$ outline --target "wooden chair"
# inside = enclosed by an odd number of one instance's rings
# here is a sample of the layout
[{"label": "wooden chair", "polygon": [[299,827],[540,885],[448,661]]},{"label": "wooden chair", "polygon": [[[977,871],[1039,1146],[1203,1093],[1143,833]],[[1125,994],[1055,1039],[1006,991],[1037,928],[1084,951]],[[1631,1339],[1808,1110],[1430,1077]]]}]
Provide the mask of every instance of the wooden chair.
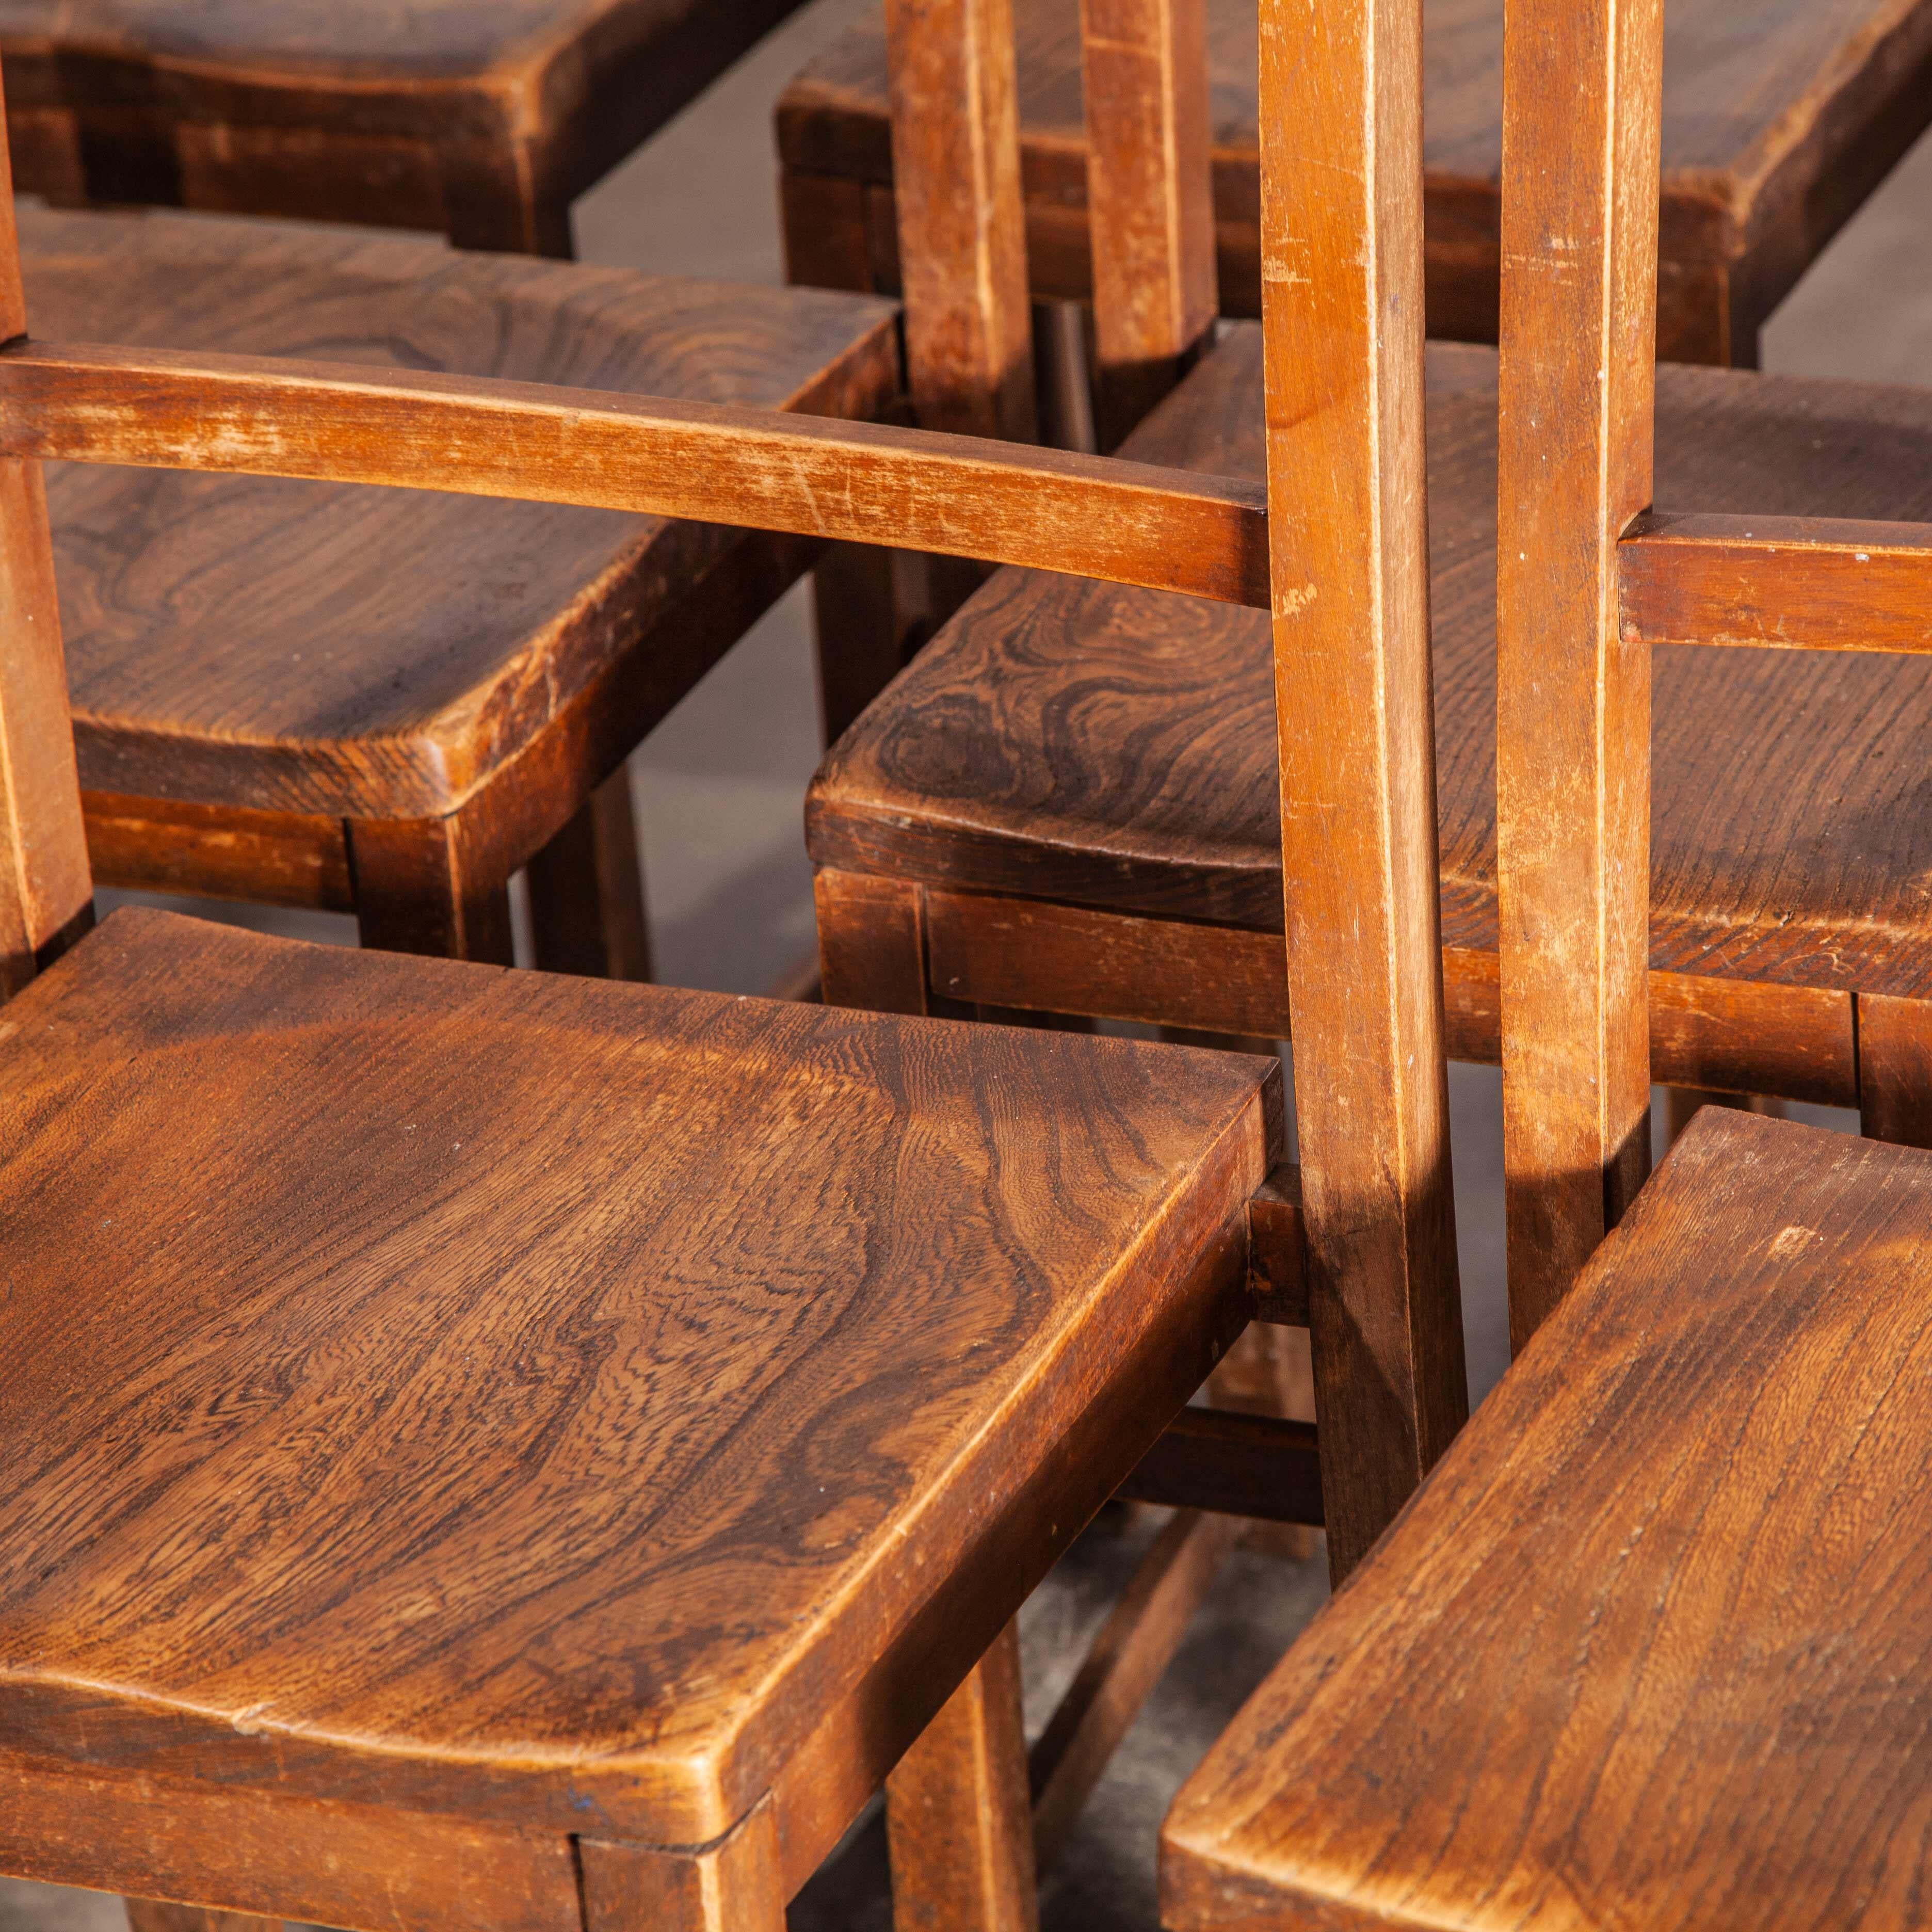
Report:
[{"label": "wooden chair", "polygon": [[[509,962],[509,879],[527,865],[537,963],[559,970],[645,979],[650,959],[623,758],[823,550],[811,540],[602,511],[418,493],[407,499],[331,483],[61,468],[49,480],[79,754],[94,875],[106,884],[355,913],[366,945]],[[550,382],[855,417],[885,414],[902,386],[894,310],[884,302],[464,254],[419,240],[157,215],[22,212],[28,298],[50,334]]]},{"label": "wooden chair", "polygon": [[[1303,1103],[1315,1274],[1304,1276],[1300,1179],[1282,1169],[1278,1063],[1168,1047],[744,1000],[298,945],[148,913],[118,914],[95,934],[42,465],[68,461],[508,497],[1120,577],[1193,596],[1264,599],[1271,525],[1262,493],[1244,482],[704,400],[209,350],[49,345],[28,338],[4,166],[0,171],[0,1192],[7,1270],[0,1371],[0,1870],[226,1912],[396,1932],[457,1922],[502,1932],[620,1923],[777,1932],[786,1900],[887,1776],[896,1887],[904,1921],[1023,1928],[1032,1916],[1031,1846],[1010,1618],[1109,1494],[1317,1522],[1333,1495],[1338,1540],[1370,1535],[1453,1429],[1462,1390],[1435,980],[1418,500],[1370,462],[1370,412],[1415,470],[1420,325],[1377,327],[1366,283],[1279,314],[1279,461],[1346,478],[1374,519],[1372,542],[1282,540],[1282,566],[1321,574],[1322,614],[1297,620],[1298,700],[1340,720],[1334,755],[1296,768],[1310,812],[1393,827],[1308,909],[1336,941],[1309,984],[1303,1057],[1328,1083]],[[1257,1309],[1330,1336],[1359,1388],[1322,1426],[1178,1411]],[[1353,388],[1347,407],[1310,416],[1291,386],[1309,351]],[[1113,1706],[1090,1676],[1062,1742],[1085,1763]]]},{"label": "wooden chair", "polygon": [[[1289,1029],[1270,626],[1258,612],[1012,572],[987,584],[833,750],[808,802],[809,844],[820,871],[890,883],[908,902],[902,977],[955,1001],[1276,1039]],[[1932,664],[1880,654],[1888,626],[1846,630],[1834,655],[1713,652],[1677,646],[1724,630],[1712,611],[1700,630],[1644,615],[1655,664],[1650,1048],[1654,1077],[1672,1085],[1858,1107],[1876,1137],[1932,1144],[1932,905],[1922,860],[1932,828],[1917,749],[1932,727]],[[1430,526],[1444,970],[1450,1057],[1495,1064],[1501,1056],[1495,788],[1496,356],[1478,346],[1431,343],[1427,351]],[[1657,497],[1746,518],[1761,549],[1765,516],[1932,520],[1932,395],[1899,388],[1667,366],[1657,372]],[[1168,285],[1190,297],[1112,324],[1104,295],[1096,310],[1103,365],[1128,371],[1166,356],[1184,378],[1122,447],[1135,460],[1259,479],[1263,472],[1262,332],[1237,322],[1203,350],[1213,292],[1179,239]],[[958,311],[1022,300],[1017,269],[967,279],[915,218],[940,142],[931,132],[896,159],[911,348],[932,286],[952,292],[930,334],[958,344]],[[1095,196],[1096,284],[1147,239]],[[980,232],[1019,236],[1026,220],[1015,170],[982,200]],[[828,960],[845,945],[836,897],[820,904],[820,945]],[[1178,183],[1198,180],[1178,109],[1172,128]],[[1102,126],[1090,139],[1095,154],[1135,146]],[[1153,235],[1189,232],[1179,187],[1174,220]],[[1661,551],[1636,545],[1632,571]]]},{"label": "wooden chair", "polygon": [[195,0],[116,0],[115,5],[74,7],[61,0],[8,0],[0,8],[0,47],[10,79],[10,128],[18,185],[59,203],[128,202],[428,229],[466,248],[569,256],[571,202],[684,106],[798,4],[794,0],[282,0],[211,7]]},{"label": "wooden chair", "polygon": [[1510,0],[1506,95],[1499,748],[1505,946],[1502,980],[1513,1324],[1523,1352],[1397,1522],[1264,1685],[1176,1800],[1162,1834],[1163,1920],[1175,1932],[1280,1926],[1604,1925],[1904,1928],[1926,1924],[1928,1656],[1922,1601],[1932,1440],[1921,1394],[1932,1264],[1932,1160],[1922,1154],[1714,1109],[1700,1114],[1649,1184],[1645,928],[1649,642],[1654,634],[1730,646],[1924,648],[1925,532],[1648,514],[1659,23],[1657,1]]},{"label": "wooden chair", "polygon": [[[1932,119],[1932,8],[1914,1],[1676,0],[1667,20],[1659,352],[1665,360],[1755,366],[1759,328],[1820,250]],[[898,293],[901,278],[886,34],[878,18],[856,28],[797,76],[778,108],[788,243],[793,280],[819,286]],[[1496,340],[1502,0],[1432,0],[1426,18],[1426,216],[1430,334],[1477,343]],[[1021,10],[1018,73],[1028,251],[1036,295],[1078,302],[1094,294],[1088,218],[1092,166],[1083,118],[1080,45],[1076,0],[1036,0]],[[1206,0],[1213,136],[1214,212],[1222,304],[1230,316],[1258,316],[1260,292],[1254,0]]]}]

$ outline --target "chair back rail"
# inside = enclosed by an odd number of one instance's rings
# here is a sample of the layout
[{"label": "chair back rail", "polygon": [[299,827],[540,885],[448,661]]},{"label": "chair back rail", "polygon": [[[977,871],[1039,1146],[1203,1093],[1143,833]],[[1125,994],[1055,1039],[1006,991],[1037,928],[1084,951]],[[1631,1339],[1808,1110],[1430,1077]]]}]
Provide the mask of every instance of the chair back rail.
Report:
[{"label": "chair back rail", "polygon": [[[1423,435],[1420,0],[1265,0],[1262,8],[1268,486],[961,435],[448,376],[15,340],[0,352],[0,457],[22,479],[8,528],[8,741],[58,740],[34,724],[60,701],[50,548],[34,464],[46,458],[298,476],[608,506],[1040,567],[1272,608],[1282,760],[1281,782],[1311,1326],[1347,1411],[1324,1418],[1324,1506],[1334,1563],[1346,1569],[1392,1515],[1460,1424],[1466,1402],[1449,1173],[1438,938]],[[961,367],[1017,368],[1022,338],[1006,302],[1018,202],[1010,25],[1004,0],[892,0],[895,86],[920,92],[922,130],[970,166],[939,195],[900,198],[973,266],[951,342]],[[1095,71],[1139,72],[1162,100],[1162,167],[1141,172],[1166,212],[1120,224],[1124,276],[1149,275],[1160,291],[1138,343],[1180,352],[1210,312],[1198,266],[1207,147],[1176,107],[1200,66],[1196,0],[1095,0],[1086,16]],[[73,860],[13,946],[14,976],[86,906],[86,873],[73,769],[42,746],[37,790],[11,775],[1,840],[16,874],[66,839]],[[1012,430],[1018,405],[953,425]],[[2,268],[20,322],[16,262],[9,245]]]},{"label": "chair back rail", "polygon": [[1520,1348],[1563,1295],[1643,1181],[1649,1164],[1648,969],[1651,646],[1663,644],[1909,652],[1932,649],[1932,526],[1700,513],[1695,506],[1652,507],[1662,27],[1660,0],[1510,0],[1505,15],[1498,584],[1498,814],[1505,1154],[1512,1343]]}]

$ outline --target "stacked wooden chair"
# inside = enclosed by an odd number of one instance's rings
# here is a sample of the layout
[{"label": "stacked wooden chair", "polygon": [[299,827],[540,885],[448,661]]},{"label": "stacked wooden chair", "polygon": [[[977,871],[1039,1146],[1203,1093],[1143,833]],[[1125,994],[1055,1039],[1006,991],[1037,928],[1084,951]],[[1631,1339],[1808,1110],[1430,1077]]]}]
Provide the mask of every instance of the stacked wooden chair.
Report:
[{"label": "stacked wooden chair", "polygon": [[467,248],[569,256],[571,202],[678,112],[797,5],[800,0],[290,0],[211,6],[191,0],[118,0],[112,6],[4,0],[0,17],[16,184],[61,205],[142,204],[430,230]]},{"label": "stacked wooden chair", "polygon": [[[31,339],[10,223],[0,239],[0,1198],[8,1288],[0,1342],[0,1870],[191,1907],[361,1928],[768,1927],[884,1780],[902,1921],[1024,1927],[1032,1915],[1033,1838],[1010,1619],[1081,1525],[1113,1493],[1328,1525],[1338,1552],[1366,1546],[1455,1432],[1464,1404],[1440,1036],[1420,472],[1420,304],[1387,315],[1383,266],[1310,284],[1270,316],[1270,488],[1126,462],[696,400],[189,348],[59,346]],[[146,912],[92,923],[86,826],[71,744],[42,465],[52,462],[460,491],[1058,569],[1281,611],[1289,872],[1298,879],[1301,1172],[1282,1169],[1279,1063],[1152,1044],[743,1000],[294,944]],[[1180,1409],[1255,1313],[1310,1326],[1333,1371],[1322,1426]],[[1364,171],[1365,128],[1314,66],[1282,78],[1337,167],[1280,170],[1283,268],[1325,248],[1337,180],[1365,189],[1345,218],[1399,223]],[[931,15],[926,52],[956,58],[956,22]],[[886,934],[908,902],[889,880],[871,902]],[[1300,515],[1318,490],[1346,514]]]},{"label": "stacked wooden chair", "polygon": [[[1659,347],[1665,360],[1755,366],[1760,326],[1832,236],[1932,119],[1932,10],[1919,0],[1677,0],[1666,21]],[[794,280],[824,286],[896,292],[902,286],[904,178],[889,127],[893,71],[882,16],[860,25],[797,76],[777,113],[789,256]],[[1426,14],[1425,199],[1430,334],[1493,344],[1498,287],[1502,0],[1442,1]],[[1037,0],[1019,10],[1018,106],[1022,130],[1027,246],[1034,292],[1042,299],[1106,302],[1095,274],[1092,218],[1100,211],[1089,120],[1082,113],[1083,70],[1077,0]],[[1258,316],[1262,292],[1254,0],[1193,0],[1207,21],[1204,81],[1211,87],[1214,239],[1226,313]]]},{"label": "stacked wooden chair", "polygon": [[[807,808],[829,984],[842,971],[848,879],[908,908],[889,928],[861,922],[848,942],[876,976],[880,945],[903,947],[893,984],[922,984],[926,998],[1268,1039],[1288,1035],[1296,952],[1281,866],[1274,656],[1262,614],[1055,576],[1004,572],[980,590],[833,750]],[[1868,1134],[1910,1144],[1932,1139],[1932,903],[1922,862],[1928,822],[1917,751],[1932,725],[1932,664],[1858,649],[1822,656],[1684,650],[1662,614],[1641,616],[1655,661],[1650,1051],[1655,1077],[1674,1086],[1860,1108]],[[1447,1038],[1451,1058],[1494,1064],[1501,1058],[1496,791],[1496,353],[1477,346],[1432,342],[1427,357],[1430,579]],[[1121,448],[1136,460],[1262,478],[1264,338],[1252,323],[1214,323],[1213,262],[1199,244],[1208,148],[1183,56],[1199,15],[1176,3],[1139,9],[1142,69],[1168,63],[1176,105],[1157,140],[1090,89],[1089,155],[1166,153],[1176,186],[1161,218],[1134,224],[1096,190],[1090,218],[1102,371],[1180,380]],[[1659,498],[1722,514],[1904,520],[1932,516],[1932,400],[1924,391],[1669,365],[1658,372],[1655,462]],[[959,273],[969,236],[922,237],[906,211],[935,204],[963,175],[968,144],[931,114],[894,159],[915,401],[922,315],[983,388],[999,364],[982,345],[1022,338],[995,323],[1024,305],[1026,207],[1020,166],[988,172],[974,207],[976,277]],[[1016,122],[1010,76],[985,95]],[[1158,293],[1115,310],[1108,287]]]},{"label": "stacked wooden chair", "polygon": [[[1296,1926],[1912,1927],[1926,1924],[1929,1639],[1923,1606],[1932,1440],[1922,1395],[1932,1263],[1932,1160],[1923,1153],[1714,1109],[1701,1114],[1648,1184],[1646,915],[1651,646],[1666,639],[1729,658],[1744,648],[1924,651],[1932,595],[1932,533],[1925,527],[1652,510],[1652,304],[1660,26],[1656,0],[1509,0],[1502,382],[1500,706],[1504,1078],[1515,1364],[1399,1520],[1262,1688],[1177,1800],[1163,1833],[1163,1921],[1177,1932]],[[1365,0],[1358,14],[1398,62],[1414,28],[1413,0]]]},{"label": "stacked wooden chair", "polygon": [[[652,965],[625,756],[824,549],[815,542],[578,510],[422,496],[406,513],[366,490],[268,480],[52,475],[51,492],[93,866],[107,885],[354,914],[365,945],[508,962],[512,876],[527,872],[536,962],[550,969],[643,979]],[[310,4],[213,10],[160,0],[104,11],[29,3],[0,10],[21,183],[63,202],[109,200],[439,229],[465,247],[569,255],[569,200],[702,88],[790,6],[650,7],[530,0],[498,7]],[[890,305],[451,253],[431,242],[92,211],[26,217],[20,234],[34,309],[55,334],[424,368],[862,417],[884,412],[901,384]],[[849,616],[824,676],[834,723],[843,724],[894,668]]]}]

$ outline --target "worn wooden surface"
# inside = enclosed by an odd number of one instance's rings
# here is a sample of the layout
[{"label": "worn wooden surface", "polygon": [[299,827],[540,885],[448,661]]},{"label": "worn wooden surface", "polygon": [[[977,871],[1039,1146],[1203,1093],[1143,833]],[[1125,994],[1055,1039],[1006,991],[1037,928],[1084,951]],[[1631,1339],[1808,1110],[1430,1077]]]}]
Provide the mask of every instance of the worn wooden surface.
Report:
[{"label": "worn wooden surface", "polygon": [[1420,9],[1406,0],[1348,0],[1318,14],[1294,0],[1262,0],[1262,250],[1272,292],[1263,322],[1263,377],[1280,819],[1304,1238],[1330,1570],[1346,1576],[1447,1444],[1467,1412],[1443,1052],[1432,727],[1423,358]]},{"label": "worn wooden surface", "polygon": [[[1276,1036],[1285,1017],[1271,948],[1241,940],[1282,929],[1268,629],[1258,613],[1012,572],[996,578],[827,763],[808,806],[812,847],[820,861],[928,880],[934,990],[1024,1006],[1029,964],[1052,962],[1059,1008]],[[1766,1092],[1854,1102],[1850,998],[1858,991],[1917,1001],[1932,996],[1932,794],[1920,752],[1932,731],[1932,668],[1916,657],[1660,647],[1654,654],[1652,963],[1654,984],[1696,982],[1652,1028],[1658,1078],[1750,1089],[1754,1064]],[[1438,344],[1429,350],[1432,573],[1442,859],[1453,1041],[1460,1057],[1495,1057],[1494,356]],[[1918,390],[1666,368],[1659,373],[1656,490],[1661,504],[1894,521],[1932,518],[1932,403]],[[1150,421],[1132,449],[1162,462],[1258,476],[1259,341],[1240,326]],[[1068,916],[1022,897],[1136,916],[1073,922],[1052,945],[1033,926]],[[975,936],[969,894],[998,895],[992,914],[1030,930]],[[1714,998],[1726,985],[1748,997],[1728,1012]]]},{"label": "worn wooden surface", "polygon": [[442,230],[466,246],[568,254],[568,202],[681,109],[798,3],[793,0],[302,0],[270,6],[223,0],[6,0],[0,6],[0,45],[9,80],[9,126],[22,186],[62,201],[167,202],[193,208]]},{"label": "worn wooden surface", "polygon": [[[754,538],[616,513],[270,479],[140,473],[92,466],[55,472],[50,495],[83,783],[104,792],[286,812],[402,818],[446,813],[530,744],[712,563]],[[34,331],[248,354],[316,355],[386,370],[429,369],[832,411],[882,407],[898,379],[889,310],[846,299],[454,254],[415,241],[148,217],[22,213],[28,300]]]},{"label": "worn wooden surface", "polygon": [[[1679,0],[1666,20],[1660,348],[1668,360],[1752,362],[1759,326],[1828,238],[1932,118],[1932,9],[1922,0]],[[1426,0],[1426,211],[1431,334],[1494,341],[1498,268],[1502,0]],[[799,76],[781,102],[777,122],[789,197],[816,200],[822,268],[829,286],[893,287],[885,53],[877,20],[861,23]],[[1037,293],[1078,297],[1091,289],[1076,0],[1037,0],[1020,14],[1019,95],[1032,273]],[[1209,0],[1214,182],[1222,302],[1229,314],[1259,314],[1255,0]]]},{"label": "worn wooden surface", "polygon": [[[92,888],[68,717],[68,700],[44,476],[37,462],[0,461],[0,636],[7,646],[0,653],[0,1001],[32,979],[38,959],[92,908]],[[25,328],[25,308],[15,242],[14,203],[4,145],[0,145],[0,328],[10,337]]]},{"label": "worn wooden surface", "polygon": [[1929,1863],[1922,1822],[1932,1807],[1932,1711],[1922,1690],[1932,1660],[1923,1590],[1932,1445],[1922,1392],[1932,1335],[1932,1159],[1853,1138],[1713,1108],[1700,1114],[1570,1297],[1486,1400],[1392,1534],[1300,1639],[1179,1796],[1164,1832],[1162,1923],[1182,1932],[1268,1927],[1640,1926],[1662,1932],[1720,1926],[1872,1932],[1922,1924]]},{"label": "worn wooden surface", "polygon": [[897,202],[898,253],[905,290],[908,380],[919,422],[927,429],[1030,442],[1035,430],[1030,320],[1020,189],[1011,0],[891,0],[888,21],[891,51],[894,166],[903,186]]},{"label": "worn wooden surface", "polygon": [[0,1337],[0,1430],[14,1446],[0,1504],[0,1757],[57,1755],[104,1777],[181,1776],[688,1846],[729,1827],[843,1700],[838,1753],[896,1752],[1199,1381],[1240,1319],[1246,1198],[1269,1166],[1274,1064],[1106,1040],[949,1026],[298,946],[152,914],[122,914],[8,1008],[0,1047],[0,1166],[8,1175],[10,1319]]},{"label": "worn wooden surface", "polygon": [[1924,652],[1932,650],[1932,525],[1702,513],[1690,509],[1642,518],[1619,547],[1620,622],[1628,637],[1650,644],[1673,643],[1833,650]]},{"label": "worn wooden surface", "polygon": [[1263,600],[1265,516],[1252,484],[1080,454],[772,410],[400,370],[368,377],[348,364],[32,342],[0,350],[0,395],[8,406],[0,454],[93,463],[316,478],[426,490],[446,480],[470,495],[644,512],[661,517],[736,520],[742,526],[1063,569],[1252,604]]},{"label": "worn wooden surface", "polygon": [[629,1932],[643,1926],[669,1932],[783,1932],[785,1899],[776,1808],[766,1799],[718,1841],[692,1856],[584,1838],[577,1841],[583,1876],[583,1932]]},{"label": "worn wooden surface", "polygon": [[1202,343],[1219,308],[1212,192],[1206,0],[1082,0],[1082,71],[1094,266],[1096,403],[1101,446],[1112,449],[1174,385]]},{"label": "worn wooden surface", "polygon": [[1661,86],[1661,0],[1519,0],[1506,16],[1498,450],[1496,780],[1505,1181],[1511,1346],[1520,1349],[1566,1289],[1648,1174],[1651,1076],[1646,1012],[1651,802],[1651,652],[1619,623],[1617,544],[1652,498],[1658,101]]}]

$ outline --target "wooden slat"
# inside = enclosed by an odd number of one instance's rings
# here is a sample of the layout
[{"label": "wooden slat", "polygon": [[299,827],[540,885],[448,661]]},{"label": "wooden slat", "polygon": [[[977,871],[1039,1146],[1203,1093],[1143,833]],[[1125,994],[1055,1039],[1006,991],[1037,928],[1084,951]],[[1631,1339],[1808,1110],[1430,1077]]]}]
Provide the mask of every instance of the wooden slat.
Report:
[{"label": "wooden slat", "polygon": [[26,344],[0,352],[0,454],[311,478],[605,507],[1021,564],[1259,606],[1266,598],[1266,511],[1258,484],[1070,453],[990,444],[973,438],[724,406],[496,381],[253,358]]},{"label": "wooden slat", "polygon": [[[30,980],[40,962],[91,914],[92,889],[73,741],[44,484],[37,462],[0,460],[0,1001]],[[0,140],[0,341],[22,335],[26,326],[8,158]]]},{"label": "wooden slat", "polygon": [[1082,66],[1101,442],[1111,450],[1171,388],[1212,324],[1218,307],[1207,52],[1207,0],[1081,0]]},{"label": "wooden slat", "polygon": [[1056,1858],[1095,1786],[1178,1648],[1244,1526],[1238,1517],[1183,1510],[1164,1526],[1100,1630],[1029,1756],[1036,1867],[1043,1872]]},{"label": "wooden slat", "polygon": [[1649,1070],[1645,1004],[1649,907],[1649,653],[1622,640],[1617,622],[1617,541],[1651,498],[1661,0],[1512,0],[1505,27],[1498,626],[1498,787],[1506,1174],[1512,1342],[1519,1348],[1559,1300],[1648,1172]]},{"label": "wooden slat", "polygon": [[1322,1462],[1314,1425],[1269,1416],[1191,1407],[1181,1413],[1143,1458],[1118,1492],[1124,1498],[1269,1521],[1319,1527],[1324,1522]]},{"label": "wooden slat", "polygon": [[1654,514],[1641,519],[1618,547],[1622,628],[1626,642],[1908,652],[1932,651],[1932,525],[1696,514]]},{"label": "wooden slat", "polygon": [[1424,446],[1420,9],[1410,0],[1348,0],[1314,9],[1301,0],[1266,0],[1260,10],[1265,394],[1289,1001],[1296,1019],[1295,1075],[1318,1406],[1326,1420],[1322,1460],[1333,1570],[1342,1576],[1384,1527],[1461,1425],[1467,1400],[1450,1183],[1441,975]]},{"label": "wooden slat", "polygon": [[888,0],[886,12],[899,264],[904,296],[909,386],[919,420],[926,428],[1030,442],[1035,434],[1035,400],[1010,0]]}]

